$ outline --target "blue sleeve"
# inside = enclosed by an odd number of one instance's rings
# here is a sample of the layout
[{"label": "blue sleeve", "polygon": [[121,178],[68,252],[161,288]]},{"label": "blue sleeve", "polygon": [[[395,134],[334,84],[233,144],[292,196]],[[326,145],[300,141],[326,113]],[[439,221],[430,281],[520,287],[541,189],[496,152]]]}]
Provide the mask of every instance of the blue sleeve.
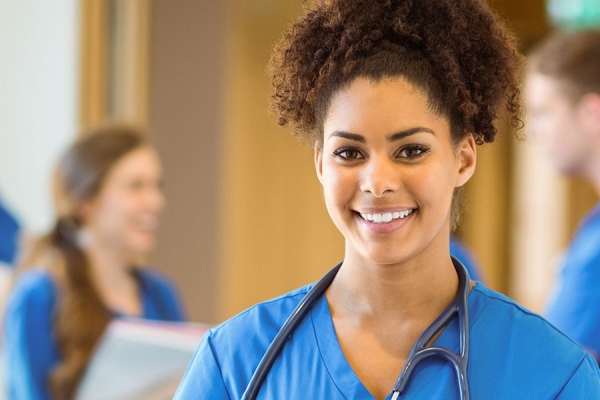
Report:
[{"label": "blue sleeve", "polygon": [[558,284],[544,313],[545,318],[562,331],[584,347],[592,351],[595,356],[600,356],[600,316],[598,312],[600,308],[600,292],[598,288],[600,284],[600,251],[595,258],[589,260],[584,264],[569,264],[565,266]]},{"label": "blue sleeve", "polygon": [[50,398],[47,383],[50,371],[59,359],[59,353],[54,341],[52,331],[52,316],[55,294],[51,279],[46,273],[39,271],[31,271],[20,277],[9,299],[5,316],[3,333],[6,356],[6,380],[9,398],[14,400],[23,399],[45,400]]},{"label": "blue sleeve", "polygon": [[194,399],[213,400],[223,400],[231,398],[224,383],[221,373],[220,368],[211,345],[211,332],[209,331],[203,338],[184,376],[174,397],[174,400],[190,400]]},{"label": "blue sleeve", "polygon": [[18,238],[20,227],[16,219],[6,209],[0,202],[0,261],[9,264],[13,264],[16,257],[18,246]]},{"label": "blue sleeve", "polygon": [[139,271],[143,287],[147,314],[144,318],[171,321],[183,321],[187,320],[186,313],[183,306],[179,292],[170,280],[155,270],[145,268]]},{"label": "blue sleeve", "polygon": [[600,373],[597,362],[588,354],[583,360],[579,367],[572,376],[563,388],[557,397],[557,399],[565,400],[578,399],[587,399],[591,400],[596,399],[600,399]]}]

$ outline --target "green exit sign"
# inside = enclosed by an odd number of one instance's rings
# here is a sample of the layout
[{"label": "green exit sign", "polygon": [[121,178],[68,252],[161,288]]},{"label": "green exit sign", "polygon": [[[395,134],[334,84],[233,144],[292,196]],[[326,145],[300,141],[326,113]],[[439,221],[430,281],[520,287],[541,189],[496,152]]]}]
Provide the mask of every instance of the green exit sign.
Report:
[{"label": "green exit sign", "polygon": [[596,27],[600,27],[600,0],[546,0],[548,14],[553,23],[559,27],[569,29],[575,29]]}]

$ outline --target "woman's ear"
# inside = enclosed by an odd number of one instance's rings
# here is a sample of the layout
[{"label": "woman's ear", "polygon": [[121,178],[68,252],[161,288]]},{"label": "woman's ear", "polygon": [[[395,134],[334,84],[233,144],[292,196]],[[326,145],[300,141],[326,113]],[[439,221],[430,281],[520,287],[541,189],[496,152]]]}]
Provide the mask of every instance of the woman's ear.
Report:
[{"label": "woman's ear", "polygon": [[314,152],[314,159],[317,176],[322,185],[323,182],[322,179],[322,159],[323,155],[321,147],[319,143],[315,141]]},{"label": "woman's ear", "polygon": [[475,140],[471,134],[467,134],[460,142],[458,146],[457,151],[458,173],[456,178],[455,187],[463,186],[472,176],[475,170],[476,164],[477,152]]}]

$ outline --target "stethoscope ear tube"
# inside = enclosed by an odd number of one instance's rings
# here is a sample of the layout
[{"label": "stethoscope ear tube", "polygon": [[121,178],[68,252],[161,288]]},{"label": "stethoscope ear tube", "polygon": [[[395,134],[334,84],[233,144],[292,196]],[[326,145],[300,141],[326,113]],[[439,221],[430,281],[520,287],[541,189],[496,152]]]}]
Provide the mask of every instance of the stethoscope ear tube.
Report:
[{"label": "stethoscope ear tube", "polygon": [[280,354],[288,338],[294,331],[308,313],[325,292],[334,279],[343,262],[340,262],[318,281],[315,285],[305,296],[285,322],[274,339],[269,346],[266,352],[255,371],[244,393],[241,398],[243,400],[254,400],[256,397],[267,375],[273,364]]}]

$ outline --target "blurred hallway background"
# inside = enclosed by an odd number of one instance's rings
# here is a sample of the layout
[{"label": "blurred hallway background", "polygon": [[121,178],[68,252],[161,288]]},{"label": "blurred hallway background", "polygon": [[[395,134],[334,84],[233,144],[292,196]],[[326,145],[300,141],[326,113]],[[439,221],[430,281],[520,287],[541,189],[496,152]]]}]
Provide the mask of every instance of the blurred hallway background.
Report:
[{"label": "blurred hallway background", "polygon": [[[313,166],[312,148],[303,147],[268,114],[269,79],[265,68],[273,44],[302,9],[302,0],[147,0],[61,0],[50,3],[39,0],[1,0],[0,5],[0,181],[0,193],[31,233],[44,230],[51,219],[50,184],[51,169],[58,155],[81,129],[109,118],[130,121],[148,127],[164,163],[167,204],[152,265],[168,274],[180,288],[193,321],[219,322],[253,304],[316,280],[343,256],[343,240],[328,217]],[[586,183],[559,178],[542,154],[525,139],[517,141],[503,122],[498,125],[503,134],[494,144],[480,147],[477,172],[467,187],[467,205],[458,235],[472,248],[481,265],[487,285],[538,311],[554,278],[556,260],[583,215],[598,201]],[[523,53],[553,29],[547,9],[548,5],[555,15],[589,15],[589,20],[578,18],[578,24],[596,24],[600,6],[596,0],[491,0],[490,5],[499,11],[517,34]],[[581,9],[564,8],[579,4]]]}]

